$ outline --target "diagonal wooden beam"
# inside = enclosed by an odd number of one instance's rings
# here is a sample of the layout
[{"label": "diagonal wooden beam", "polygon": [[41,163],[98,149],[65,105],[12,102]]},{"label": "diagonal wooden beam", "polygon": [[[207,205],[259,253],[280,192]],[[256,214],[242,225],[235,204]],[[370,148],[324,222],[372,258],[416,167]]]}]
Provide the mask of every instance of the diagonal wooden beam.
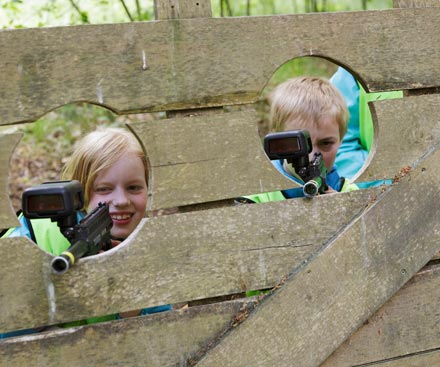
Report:
[{"label": "diagonal wooden beam", "polygon": [[440,208],[440,198],[438,172],[440,168],[440,152],[433,148],[412,172],[385,192],[355,220],[329,242],[316,257],[297,274],[292,274],[284,286],[270,297],[238,328],[233,330],[210,352],[197,364],[204,367],[225,365],[244,366],[318,366],[350,335],[418,271],[439,250],[440,226],[436,215]]},{"label": "diagonal wooden beam", "polygon": [[[440,302],[440,265],[434,261],[429,263],[408,282],[388,301],[333,353],[320,367],[335,367],[372,366],[375,362],[379,367],[387,366],[384,361],[396,360],[395,362],[401,361],[401,365],[396,362],[395,366],[403,367],[413,366],[440,366],[440,316],[438,309]],[[406,359],[413,361],[411,357],[420,357],[424,353],[429,354],[430,351],[438,351],[431,356],[436,356],[436,363],[432,363],[418,364],[414,362],[405,364]]]}]

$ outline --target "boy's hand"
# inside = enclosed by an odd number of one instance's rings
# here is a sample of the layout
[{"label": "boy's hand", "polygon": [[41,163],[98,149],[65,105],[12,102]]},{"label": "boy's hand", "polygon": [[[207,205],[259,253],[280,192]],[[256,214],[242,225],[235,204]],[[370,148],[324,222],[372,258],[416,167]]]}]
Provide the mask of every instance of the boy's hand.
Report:
[{"label": "boy's hand", "polygon": [[337,193],[338,192],[329,186],[328,187],[328,188],[325,192],[325,194]]}]

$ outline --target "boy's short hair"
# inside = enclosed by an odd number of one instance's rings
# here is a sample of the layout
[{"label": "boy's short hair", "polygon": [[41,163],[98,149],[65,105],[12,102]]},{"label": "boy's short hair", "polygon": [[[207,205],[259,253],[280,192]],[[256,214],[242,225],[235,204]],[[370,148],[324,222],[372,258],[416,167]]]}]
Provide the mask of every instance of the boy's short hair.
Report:
[{"label": "boy's short hair", "polygon": [[305,124],[317,124],[323,116],[329,116],[335,119],[339,126],[339,130],[341,141],[347,130],[347,124],[349,117],[348,109],[345,101],[342,95],[336,87],[331,84],[329,80],[320,77],[302,76],[289,79],[277,86],[268,98],[271,104],[270,113],[270,131],[283,131],[287,121],[292,120],[297,120]]},{"label": "boy's short hair", "polygon": [[62,178],[68,180],[79,180],[83,186],[84,191],[85,207],[87,207],[94,182],[98,174],[114,164],[122,157],[128,153],[133,153],[141,158],[145,168],[145,179],[148,184],[148,168],[146,157],[141,145],[134,135],[127,130],[120,128],[98,128],[98,129],[85,135],[78,143],[73,153],[66,164],[63,171]]}]

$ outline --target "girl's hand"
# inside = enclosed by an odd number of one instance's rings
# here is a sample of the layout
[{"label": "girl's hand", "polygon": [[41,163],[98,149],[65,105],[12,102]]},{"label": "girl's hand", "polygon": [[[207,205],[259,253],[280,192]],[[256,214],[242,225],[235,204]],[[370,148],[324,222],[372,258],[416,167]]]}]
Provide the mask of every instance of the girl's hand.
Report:
[{"label": "girl's hand", "polygon": [[111,248],[113,248],[120,244],[122,241],[113,239],[111,239]]},{"label": "girl's hand", "polygon": [[[123,241],[119,240],[111,239],[111,243],[110,248],[113,248],[120,244]],[[105,252],[104,250],[100,250],[99,253],[100,254]]]}]

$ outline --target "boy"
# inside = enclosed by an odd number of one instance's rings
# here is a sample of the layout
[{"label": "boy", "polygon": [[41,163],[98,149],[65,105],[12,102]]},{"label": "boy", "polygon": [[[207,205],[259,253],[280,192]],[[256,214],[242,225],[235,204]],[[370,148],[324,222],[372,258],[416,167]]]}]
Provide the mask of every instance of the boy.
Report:
[{"label": "boy", "polygon": [[[345,192],[358,189],[356,185],[352,184],[346,178],[340,177],[334,165],[338,149],[347,130],[347,123],[349,116],[348,110],[344,99],[340,93],[327,79],[316,77],[303,76],[290,79],[277,86],[270,97],[271,106],[270,115],[270,130],[275,132],[300,129],[309,131],[312,142],[313,149],[309,156],[311,161],[315,152],[320,152],[328,172],[326,178],[329,188],[325,193],[338,192]],[[252,195],[245,197],[247,201],[256,202],[262,202],[282,200],[289,198],[300,197],[304,196],[300,187],[292,189],[275,192]],[[297,182],[302,183],[297,177],[292,166],[285,161],[272,161],[276,168],[287,177]]]}]

